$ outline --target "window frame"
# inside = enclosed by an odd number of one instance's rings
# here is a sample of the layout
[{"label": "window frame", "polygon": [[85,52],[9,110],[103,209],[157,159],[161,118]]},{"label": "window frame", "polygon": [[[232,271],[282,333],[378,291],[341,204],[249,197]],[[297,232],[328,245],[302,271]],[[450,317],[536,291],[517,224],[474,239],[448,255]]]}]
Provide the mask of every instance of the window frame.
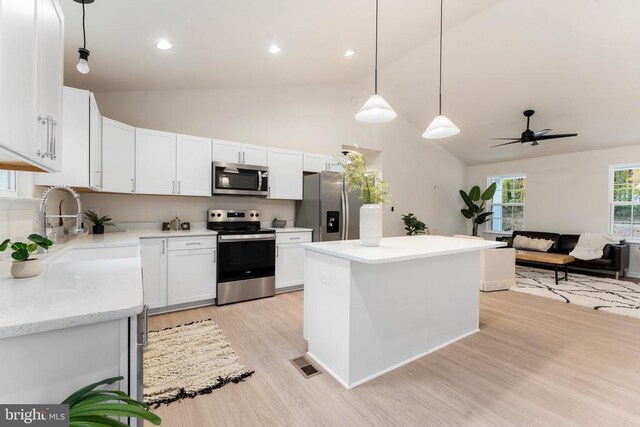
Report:
[{"label": "window frame", "polygon": [[17,191],[17,174],[15,171],[9,170],[0,170],[0,173],[4,172],[8,173],[9,178],[13,188],[6,190],[0,187],[0,197],[16,197],[18,196]]},{"label": "window frame", "polygon": [[614,201],[615,185],[615,173],[617,170],[632,169],[630,170],[640,169],[640,162],[636,162],[632,163],[626,163],[610,165],[609,170],[608,196],[609,208],[609,232],[614,235],[615,213],[615,206],[632,206],[631,221],[632,230],[631,235],[620,235],[619,237],[626,239],[628,241],[639,241],[640,237],[634,237],[633,232],[633,211],[636,207],[640,208],[640,199],[637,201],[624,201],[618,202]]},{"label": "window frame", "polygon": [[[523,207],[523,230],[526,223],[526,183],[527,175],[524,173],[513,173],[509,174],[493,175],[487,177],[487,186],[491,185],[495,179],[509,179],[524,178],[525,182],[525,203],[495,203],[491,199],[487,205],[487,211],[493,211],[493,207],[497,205],[504,207],[515,207],[519,206]],[[486,232],[489,233],[511,235],[514,230],[508,231],[502,230],[502,221],[500,230],[493,230],[493,215],[490,220],[486,222]]]}]

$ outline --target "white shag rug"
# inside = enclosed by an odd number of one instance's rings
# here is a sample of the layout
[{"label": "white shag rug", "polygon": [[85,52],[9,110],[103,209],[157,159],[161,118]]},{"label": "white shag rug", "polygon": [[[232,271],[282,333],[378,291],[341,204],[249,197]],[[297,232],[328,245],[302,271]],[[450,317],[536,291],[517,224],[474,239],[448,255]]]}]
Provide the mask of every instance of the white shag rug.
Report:
[{"label": "white shag rug", "polygon": [[[640,318],[640,284],[611,278],[591,276],[569,272],[568,281],[560,280],[556,286],[553,270],[547,270],[520,266],[516,266],[516,286],[510,290],[549,298],[630,317]],[[563,272],[559,272],[560,277],[563,277]]]},{"label": "white shag rug", "polygon": [[158,406],[164,403],[169,403],[186,398],[192,398],[200,394],[207,394],[231,382],[237,383],[252,375],[254,371],[247,371],[245,367],[239,364],[237,355],[232,349],[228,340],[213,320],[207,320],[194,322],[159,331],[149,333],[148,344],[144,351],[144,401],[149,404]]}]

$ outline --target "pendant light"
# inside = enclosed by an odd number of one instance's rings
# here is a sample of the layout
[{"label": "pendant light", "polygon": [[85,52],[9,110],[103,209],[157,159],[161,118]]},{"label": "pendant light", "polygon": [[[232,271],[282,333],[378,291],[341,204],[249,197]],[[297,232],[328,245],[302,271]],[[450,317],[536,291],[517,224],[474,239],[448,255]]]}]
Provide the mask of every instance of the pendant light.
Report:
[{"label": "pendant light", "polygon": [[89,73],[89,69],[88,60],[90,53],[90,51],[86,49],[86,40],[85,17],[85,4],[93,3],[94,0],[74,0],[77,2],[82,4],[82,20],[83,42],[83,47],[78,49],[79,56],[79,60],[76,67],[79,72],[83,74]]},{"label": "pendant light", "polygon": [[442,69],[443,23],[443,0],[440,1],[440,43],[439,66],[439,113],[429,125],[423,134],[423,137],[429,139],[436,139],[449,137],[458,134],[461,130],[448,118],[442,114]]},{"label": "pendant light", "polygon": [[378,92],[378,11],[379,9],[378,0],[376,0],[376,8],[375,41],[375,60],[374,83],[374,94],[365,103],[356,115],[355,117],[357,121],[368,123],[382,123],[390,121],[396,118],[397,114]]}]

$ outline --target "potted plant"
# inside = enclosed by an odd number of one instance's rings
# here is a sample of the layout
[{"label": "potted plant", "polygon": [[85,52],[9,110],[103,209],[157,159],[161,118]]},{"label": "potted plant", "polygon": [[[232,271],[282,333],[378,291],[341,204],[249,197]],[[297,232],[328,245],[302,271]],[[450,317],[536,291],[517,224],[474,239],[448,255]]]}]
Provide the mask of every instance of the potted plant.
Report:
[{"label": "potted plant", "polygon": [[93,224],[92,230],[93,234],[104,234],[104,226],[112,226],[116,225],[112,223],[112,218],[108,216],[101,216],[103,217],[98,216],[96,212],[88,210],[84,212],[84,218],[89,221]]},{"label": "potted plant", "polygon": [[[497,188],[497,184],[494,182],[482,193],[479,186],[475,186],[467,193],[463,190],[459,191],[462,198],[467,207],[466,209],[462,209],[461,212],[465,218],[472,220],[472,236],[478,236],[478,227],[479,225],[489,221],[494,212],[485,212],[485,203],[493,198]],[[479,205],[475,202],[481,201]]]},{"label": "potted plant", "polygon": [[415,217],[413,213],[409,213],[405,215],[402,215],[402,219],[405,225],[405,230],[408,236],[412,236],[416,235],[425,234],[426,230],[426,226],[424,222],[420,221],[417,217]]},{"label": "potted plant", "polygon": [[344,169],[341,174],[349,188],[360,192],[360,198],[364,203],[360,210],[360,241],[363,246],[378,246],[382,238],[382,204],[387,202],[389,194],[386,189],[386,183],[379,179],[376,172],[367,172],[363,154],[354,151],[350,151],[345,155],[338,158],[338,161]]},{"label": "potted plant", "polygon": [[29,257],[40,247],[47,250],[53,244],[52,241],[38,234],[31,234],[28,238],[28,242],[12,242],[9,238],[0,244],[0,252],[5,251],[9,246],[12,250],[11,258],[14,260],[11,267],[11,273],[14,278],[25,278],[37,276],[41,273],[42,268],[40,259]]},{"label": "potted plant", "polygon": [[69,427],[106,426],[124,426],[129,425],[118,421],[117,417],[128,418],[135,418],[148,421],[155,425],[161,425],[161,418],[150,411],[147,404],[131,398],[123,391],[96,389],[102,385],[110,385],[124,378],[120,376],[103,380],[79,389],[64,400],[62,404],[69,405]]}]

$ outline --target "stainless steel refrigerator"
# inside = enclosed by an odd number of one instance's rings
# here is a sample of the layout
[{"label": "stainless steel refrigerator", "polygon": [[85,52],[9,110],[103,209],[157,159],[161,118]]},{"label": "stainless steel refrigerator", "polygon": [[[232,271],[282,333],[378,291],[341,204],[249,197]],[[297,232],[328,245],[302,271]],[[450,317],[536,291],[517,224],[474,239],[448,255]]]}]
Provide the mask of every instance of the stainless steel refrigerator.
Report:
[{"label": "stainless steel refrigerator", "polygon": [[306,175],[304,179],[303,192],[303,200],[296,202],[296,210],[295,227],[313,228],[313,241],[327,241],[359,239],[359,210],[363,203],[359,198],[359,192],[349,191],[340,174],[335,172],[321,172],[316,174]]}]

